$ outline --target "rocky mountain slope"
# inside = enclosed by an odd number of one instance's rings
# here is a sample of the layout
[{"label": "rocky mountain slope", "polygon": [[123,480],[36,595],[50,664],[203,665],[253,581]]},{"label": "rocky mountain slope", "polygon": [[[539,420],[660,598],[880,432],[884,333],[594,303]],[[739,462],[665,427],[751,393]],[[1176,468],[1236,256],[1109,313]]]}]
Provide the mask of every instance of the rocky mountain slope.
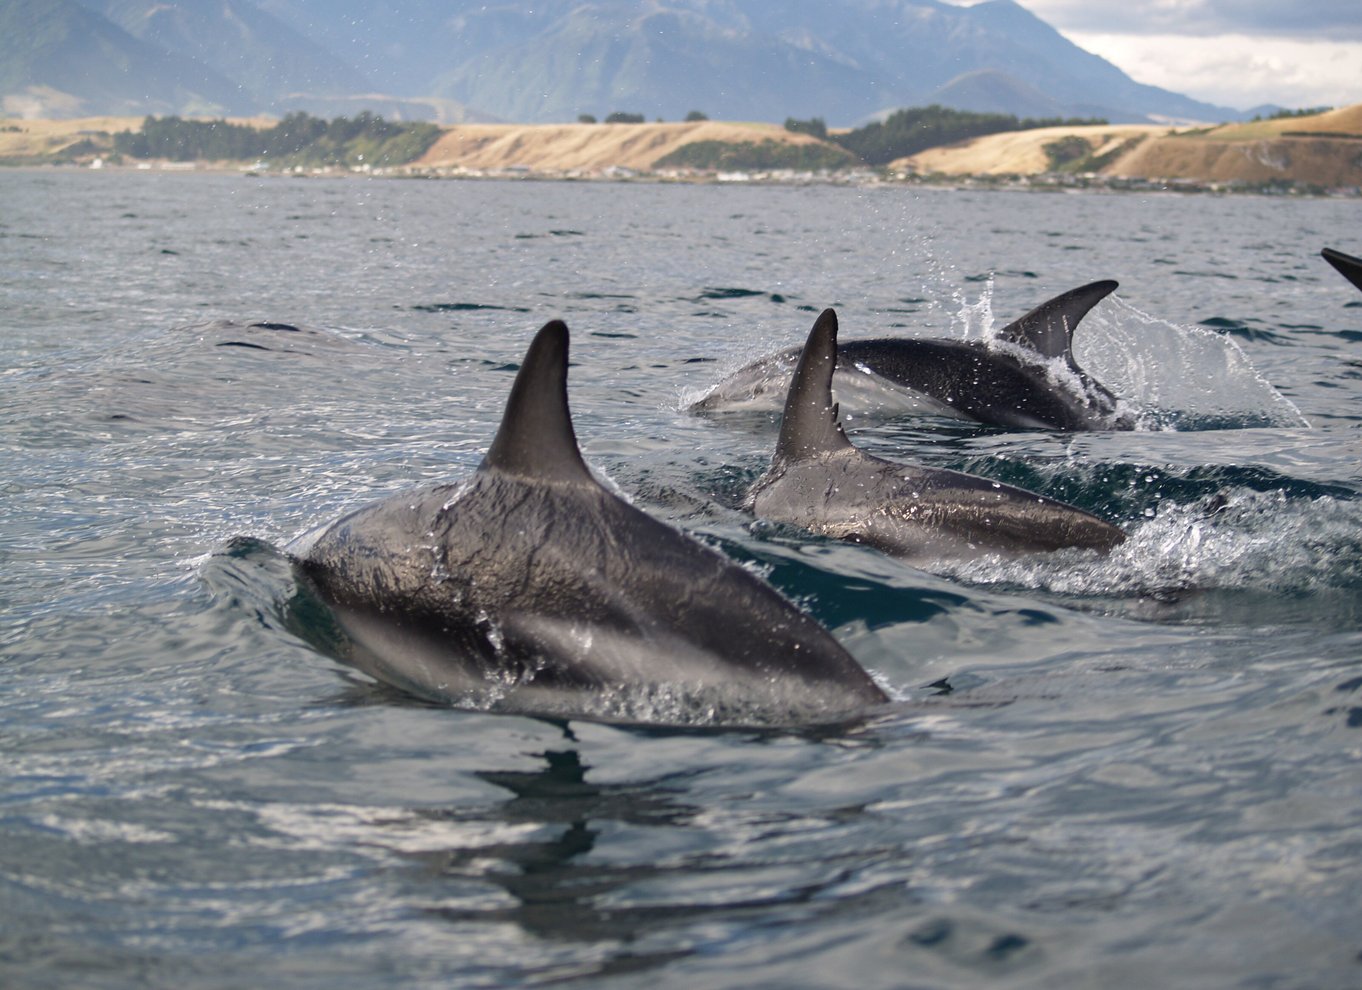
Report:
[{"label": "rocky mountain slope", "polygon": [[118,113],[274,114],[302,110],[321,115],[369,111],[412,119],[571,122],[581,115],[625,111],[674,121],[697,109],[716,119],[770,121],[821,117],[831,125],[854,125],[902,106],[932,103],[1029,116],[1100,117],[1119,122],[1235,120],[1235,112],[1133,82],[1112,64],[1077,47],[1012,0],[989,0],[966,8],[932,0],[722,0],[544,0],[488,3],[468,0],[0,0],[0,105],[8,115],[56,117]]}]

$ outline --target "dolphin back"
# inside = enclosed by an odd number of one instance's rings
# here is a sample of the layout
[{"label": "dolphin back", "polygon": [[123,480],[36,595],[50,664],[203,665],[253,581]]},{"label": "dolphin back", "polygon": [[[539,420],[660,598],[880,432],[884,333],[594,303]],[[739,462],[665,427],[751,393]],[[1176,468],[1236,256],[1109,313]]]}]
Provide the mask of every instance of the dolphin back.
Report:
[{"label": "dolphin back", "polygon": [[397,495],[354,511],[323,529],[300,554],[297,568],[345,636],[308,637],[326,652],[412,694],[459,706],[551,716],[685,724],[790,724],[839,719],[886,699],[872,679],[821,625],[756,576],[690,537],[627,503],[593,478],[577,447],[567,403],[568,328],[553,320],[537,334],[517,375],[496,437],[479,469],[466,481]]}]

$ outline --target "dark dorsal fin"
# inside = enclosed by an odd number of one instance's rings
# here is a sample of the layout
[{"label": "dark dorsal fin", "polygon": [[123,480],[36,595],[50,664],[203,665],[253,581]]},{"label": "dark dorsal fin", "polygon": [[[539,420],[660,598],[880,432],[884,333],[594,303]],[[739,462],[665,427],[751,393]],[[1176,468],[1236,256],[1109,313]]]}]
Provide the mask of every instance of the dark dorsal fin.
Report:
[{"label": "dark dorsal fin", "polygon": [[1357,288],[1362,289],[1362,260],[1331,248],[1324,248],[1320,253],[1335,269]]},{"label": "dark dorsal fin", "polygon": [[832,400],[831,384],[837,357],[837,319],[834,309],[824,309],[815,322],[798,361],[787,397],[775,456],[776,460],[800,460],[852,446],[838,423],[837,406]]},{"label": "dark dorsal fin", "polygon": [[998,332],[998,339],[1030,349],[1047,359],[1062,358],[1075,367],[1071,352],[1073,331],[1093,306],[1119,286],[1115,280],[1102,280],[1068,291],[1045,302]]},{"label": "dark dorsal fin", "polygon": [[500,426],[480,468],[545,480],[567,481],[592,479],[579,451],[571,420],[567,396],[568,328],[561,320],[554,320],[544,325],[532,341],[512,387]]}]

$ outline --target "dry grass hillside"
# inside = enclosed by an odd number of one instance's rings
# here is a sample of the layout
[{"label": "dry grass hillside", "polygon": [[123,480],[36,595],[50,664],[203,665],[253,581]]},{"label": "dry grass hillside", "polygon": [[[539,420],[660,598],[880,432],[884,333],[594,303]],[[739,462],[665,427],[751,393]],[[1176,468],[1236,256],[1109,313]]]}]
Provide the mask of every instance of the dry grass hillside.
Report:
[{"label": "dry grass hillside", "polygon": [[1212,140],[1256,140],[1271,139],[1303,133],[1362,137],[1362,103],[1306,117],[1284,117],[1239,124],[1224,124],[1199,135]]},{"label": "dry grass hillside", "polygon": [[1034,175],[1050,170],[1050,157],[1044,148],[1071,136],[1087,142],[1092,156],[1107,154],[1127,142],[1169,133],[1168,126],[1150,125],[1087,125],[1070,127],[1054,127],[991,134],[950,145],[927,150],[891,163],[890,170],[952,175]]},{"label": "dry grass hillside", "polygon": [[[1316,115],[1181,131],[1150,125],[1092,125],[1000,133],[925,151],[892,164],[896,170],[951,175],[1035,175],[1061,167],[1073,172],[1098,172],[1115,178],[1256,183],[1285,181],[1331,187],[1362,186],[1362,104]],[[550,174],[597,173],[614,167],[646,172],[667,155],[694,141],[757,145],[771,141],[783,146],[819,145],[814,137],[790,132],[775,124],[704,121],[684,123],[524,125],[504,124],[464,124],[451,126],[415,165],[418,169],[488,171],[519,169]],[[95,135],[140,128],[141,117],[102,117],[59,121],[0,119],[0,161],[19,163],[56,160],[64,149],[77,148]],[[268,127],[271,121],[233,121]]]},{"label": "dry grass hillside", "polygon": [[1109,175],[1133,178],[1196,179],[1200,181],[1258,183],[1285,181],[1331,187],[1362,186],[1362,104],[1317,115],[1229,125],[1147,141],[1103,170]]},{"label": "dry grass hillside", "polygon": [[523,167],[536,171],[590,171],[613,167],[640,170],[651,169],[657,161],[684,145],[697,141],[744,142],[758,143],[767,140],[793,145],[820,143],[810,136],[792,133],[775,124],[703,121],[684,123],[521,125],[509,124],[469,124],[452,126],[414,166],[420,168],[459,168],[487,170]]},{"label": "dry grass hillside", "polygon": [[126,130],[137,130],[141,126],[142,118],[126,117],[93,117],[77,119],[49,120],[8,119],[0,120],[0,158],[9,159],[28,158],[54,154],[79,142],[93,134],[104,133],[110,134]]},{"label": "dry grass hillside", "polygon": [[1178,130],[1157,126],[1102,126],[1062,127],[994,134],[926,151],[893,163],[893,169],[949,175],[1034,175],[1054,169],[1053,150],[1067,140],[1071,155],[1075,139],[1088,144],[1088,154],[1069,159],[1074,167],[1115,177],[1139,179],[1185,179],[1206,182],[1260,183],[1286,181],[1332,187],[1362,185],[1362,104],[1311,116],[1282,118],[1196,130]]}]

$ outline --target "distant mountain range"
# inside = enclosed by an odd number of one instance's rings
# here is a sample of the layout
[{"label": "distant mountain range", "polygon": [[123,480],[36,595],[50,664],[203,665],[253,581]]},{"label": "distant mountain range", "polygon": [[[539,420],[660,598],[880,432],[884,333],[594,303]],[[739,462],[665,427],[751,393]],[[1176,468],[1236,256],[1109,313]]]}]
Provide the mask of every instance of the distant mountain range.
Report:
[{"label": "distant mountain range", "polygon": [[0,109],[12,116],[51,117],[144,114],[275,116],[300,109],[323,117],[366,110],[403,120],[553,122],[620,111],[673,121],[697,110],[717,119],[775,121],[821,117],[831,126],[855,126],[904,106],[940,105],[1037,117],[1103,117],[1113,122],[1244,120],[1247,114],[1135,82],[1110,63],[1079,48],[1012,0],[989,0],[966,8],[929,0],[527,0],[516,2],[432,0],[0,0]]}]

